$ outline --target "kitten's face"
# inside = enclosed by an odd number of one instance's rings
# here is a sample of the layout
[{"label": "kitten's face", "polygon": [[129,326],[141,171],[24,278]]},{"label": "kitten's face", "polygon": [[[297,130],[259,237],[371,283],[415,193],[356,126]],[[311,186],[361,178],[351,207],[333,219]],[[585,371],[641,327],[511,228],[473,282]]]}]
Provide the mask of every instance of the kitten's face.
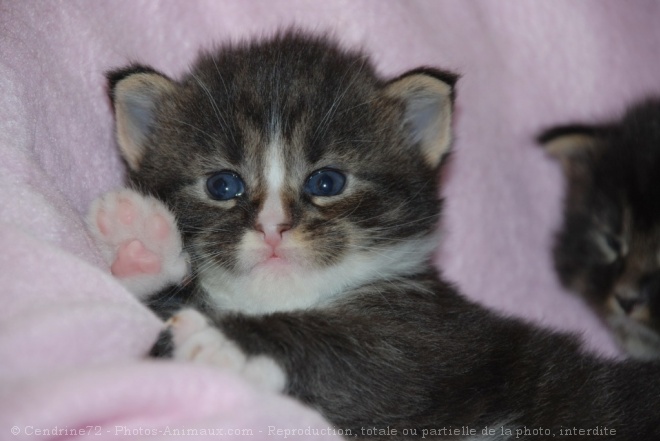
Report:
[{"label": "kitten's face", "polygon": [[432,240],[439,214],[437,167],[448,148],[453,77],[439,72],[412,73],[390,83],[379,80],[365,56],[342,52],[330,43],[290,34],[265,43],[222,50],[202,57],[187,77],[176,83],[146,68],[134,67],[111,75],[120,147],[131,169],[132,183],[166,201],[176,214],[197,277],[216,306],[251,313],[310,307],[330,300],[350,288],[376,279],[410,274],[424,268],[436,242]]},{"label": "kitten's face", "polygon": [[561,160],[567,181],[564,225],[558,234],[554,252],[556,267],[563,283],[571,289],[584,295],[602,310],[624,346],[631,354],[641,357],[660,357],[660,188],[657,184],[660,171],[660,103],[647,103],[631,110],[621,123],[596,128],[574,127],[557,129],[546,135],[546,147],[551,154]]}]

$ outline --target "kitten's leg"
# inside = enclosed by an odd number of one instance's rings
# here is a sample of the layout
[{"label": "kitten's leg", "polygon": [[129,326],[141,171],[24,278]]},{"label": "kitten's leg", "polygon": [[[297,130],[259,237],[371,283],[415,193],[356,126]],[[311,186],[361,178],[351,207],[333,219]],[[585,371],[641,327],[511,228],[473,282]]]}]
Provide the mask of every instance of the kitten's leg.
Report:
[{"label": "kitten's leg", "polygon": [[[507,430],[514,435],[526,428],[542,428],[563,436],[562,430],[601,427],[616,430],[616,440],[660,439],[660,421],[653,410],[660,394],[658,364],[629,361],[617,363],[584,355],[573,338],[538,330],[516,321],[499,318],[466,303],[457,309],[459,299],[447,302],[451,309],[447,314],[427,303],[411,303],[405,294],[389,292],[387,307],[375,308],[382,295],[379,291],[378,296],[363,299],[370,308],[360,308],[356,302],[346,306],[253,316],[210,313],[211,321],[194,310],[183,310],[176,314],[170,328],[173,358],[214,365],[231,370],[253,381],[298,398],[318,409],[334,424],[360,436],[361,428],[371,425],[398,429],[416,427],[422,430],[461,421],[467,426],[501,425],[506,421]],[[403,310],[404,304],[424,325],[392,312]],[[553,436],[526,436],[520,432],[520,439],[549,439]],[[444,324],[430,330],[426,326],[437,322]],[[393,436],[389,439],[411,439]]]},{"label": "kitten's leg", "polygon": [[286,377],[284,372],[275,362],[272,358],[265,356],[255,356],[249,357],[232,341],[228,339],[220,329],[212,325],[205,316],[193,309],[183,309],[173,316],[168,322],[168,328],[172,339],[171,343],[172,351],[171,355],[174,359],[191,361],[197,363],[208,364],[229,370],[242,376],[252,383],[265,389],[277,392],[283,392],[286,382]]},{"label": "kitten's leg", "polygon": [[181,282],[188,272],[187,254],[183,252],[181,239],[174,217],[164,204],[151,196],[146,196],[128,189],[106,193],[93,203],[88,216],[88,226],[113,274],[134,294],[140,298],[153,294],[168,285]]}]

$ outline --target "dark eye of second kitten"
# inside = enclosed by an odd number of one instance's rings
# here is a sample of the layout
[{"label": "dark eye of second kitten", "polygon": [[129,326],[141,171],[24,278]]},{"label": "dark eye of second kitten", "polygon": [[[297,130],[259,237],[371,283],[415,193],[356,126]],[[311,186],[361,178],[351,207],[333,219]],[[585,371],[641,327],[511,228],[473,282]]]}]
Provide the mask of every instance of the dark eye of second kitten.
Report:
[{"label": "dark eye of second kitten", "polygon": [[640,293],[643,300],[649,302],[653,300],[657,299],[660,294],[660,271],[656,271],[656,272],[645,276],[641,279],[639,283]]},{"label": "dark eye of second kitten", "polygon": [[610,234],[607,233],[604,235],[607,246],[620,257],[621,255],[622,248],[621,241],[617,238]]},{"label": "dark eye of second kitten", "polygon": [[334,169],[321,169],[312,173],[308,179],[304,188],[307,193],[316,196],[334,196],[340,194],[344,189],[346,178],[344,174]]},{"label": "dark eye of second kitten", "polygon": [[207,179],[206,185],[209,195],[216,200],[229,200],[241,196],[244,192],[244,184],[241,178],[235,173],[228,171],[224,171],[215,173]]}]

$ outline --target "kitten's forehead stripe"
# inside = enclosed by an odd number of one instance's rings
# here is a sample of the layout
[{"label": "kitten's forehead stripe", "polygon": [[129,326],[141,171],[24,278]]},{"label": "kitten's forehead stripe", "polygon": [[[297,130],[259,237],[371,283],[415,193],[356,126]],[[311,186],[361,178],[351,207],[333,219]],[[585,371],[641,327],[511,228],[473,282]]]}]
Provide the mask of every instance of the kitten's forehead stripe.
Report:
[{"label": "kitten's forehead stripe", "polygon": [[280,136],[273,136],[269,144],[266,149],[265,161],[263,163],[263,175],[265,183],[266,198],[262,208],[258,216],[258,222],[264,227],[287,223],[286,211],[283,205],[282,198],[283,186],[285,179],[286,172],[284,159],[282,153],[282,142]]},{"label": "kitten's forehead stripe", "polygon": [[285,164],[282,156],[282,142],[280,138],[276,137],[271,142],[267,149],[267,159],[265,163],[264,175],[266,178],[269,193],[280,194],[286,173]]}]

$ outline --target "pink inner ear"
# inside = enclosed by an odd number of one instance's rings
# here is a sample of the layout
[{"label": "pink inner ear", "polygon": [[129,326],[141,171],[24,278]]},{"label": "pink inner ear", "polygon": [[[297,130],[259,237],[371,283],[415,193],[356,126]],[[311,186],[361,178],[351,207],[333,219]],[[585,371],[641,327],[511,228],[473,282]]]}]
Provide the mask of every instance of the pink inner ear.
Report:
[{"label": "pink inner ear", "polygon": [[111,267],[112,274],[119,277],[127,277],[146,274],[156,274],[161,271],[161,261],[158,255],[147,249],[141,241],[135,239],[121,244],[117,252],[117,256]]}]

